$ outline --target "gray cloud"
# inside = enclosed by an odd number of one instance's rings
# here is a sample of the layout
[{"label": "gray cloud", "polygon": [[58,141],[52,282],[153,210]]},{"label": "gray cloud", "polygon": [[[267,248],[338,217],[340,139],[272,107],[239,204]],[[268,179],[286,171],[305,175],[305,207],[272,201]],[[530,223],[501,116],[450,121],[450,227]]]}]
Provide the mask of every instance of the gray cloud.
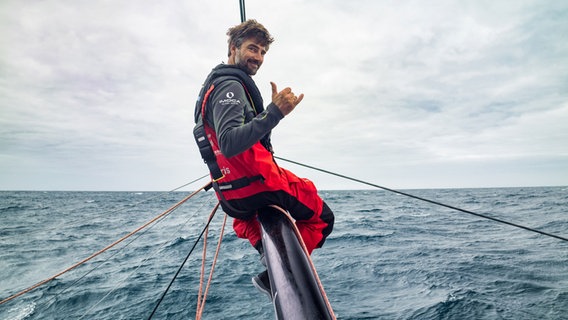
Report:
[{"label": "gray cloud", "polygon": [[[436,1],[426,4],[416,0],[399,3],[329,1],[318,3],[297,0],[287,6],[247,0],[247,15],[264,23],[277,38],[255,80],[268,102],[271,81],[306,94],[306,99],[274,131],[274,141],[278,155],[394,187],[459,187],[567,184],[568,130],[565,124],[568,117],[568,43],[564,37],[568,26],[568,5],[558,1],[526,1],[521,3]],[[203,78],[214,65],[226,59],[226,28],[239,22],[238,5],[212,2],[195,4],[185,1],[169,1],[165,3],[46,1],[3,1],[0,5],[0,48],[0,189],[168,190],[205,173],[191,137],[193,104]],[[321,188],[354,188],[360,186],[291,166],[294,171],[313,178]]]}]

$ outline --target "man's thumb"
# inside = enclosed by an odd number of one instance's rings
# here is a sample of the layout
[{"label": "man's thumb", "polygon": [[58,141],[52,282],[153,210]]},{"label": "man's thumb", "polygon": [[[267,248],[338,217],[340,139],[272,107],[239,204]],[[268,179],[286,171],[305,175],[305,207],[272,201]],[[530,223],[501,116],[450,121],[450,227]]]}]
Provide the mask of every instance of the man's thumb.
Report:
[{"label": "man's thumb", "polygon": [[273,82],[270,82],[272,89],[272,94],[273,96],[278,93],[277,89],[277,85]]}]

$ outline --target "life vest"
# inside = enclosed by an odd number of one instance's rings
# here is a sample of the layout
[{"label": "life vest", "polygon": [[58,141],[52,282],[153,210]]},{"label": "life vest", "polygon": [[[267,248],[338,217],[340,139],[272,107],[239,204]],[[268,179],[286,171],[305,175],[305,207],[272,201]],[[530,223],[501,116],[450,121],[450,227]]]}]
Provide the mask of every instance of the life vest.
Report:
[{"label": "life vest", "polygon": [[268,134],[250,148],[241,153],[230,158],[225,157],[220,150],[217,135],[206,120],[206,113],[210,95],[221,82],[229,80],[237,80],[242,84],[256,114],[264,111],[262,97],[252,78],[239,68],[231,65],[219,65],[213,69],[203,85],[196,104],[195,115],[196,125],[193,132],[202,157],[210,170],[213,186],[224,209],[240,212],[228,203],[229,200],[246,198],[261,192],[282,190],[288,191],[289,187],[285,177],[273,159],[272,150]]}]

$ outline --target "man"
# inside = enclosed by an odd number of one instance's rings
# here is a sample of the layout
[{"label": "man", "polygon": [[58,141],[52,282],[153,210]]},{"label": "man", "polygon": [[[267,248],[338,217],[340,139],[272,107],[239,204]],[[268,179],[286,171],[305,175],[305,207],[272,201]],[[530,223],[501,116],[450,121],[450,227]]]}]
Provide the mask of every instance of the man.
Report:
[{"label": "man", "polygon": [[[260,227],[255,211],[269,205],[277,205],[287,209],[294,219],[310,254],[316,248],[321,247],[333,228],[334,216],[332,212],[319,196],[313,183],[307,179],[299,178],[289,171],[278,166],[273,158],[270,137],[271,130],[302,101],[304,94],[296,96],[289,87],[279,91],[276,84],[271,82],[272,92],[272,102],[265,108],[259,91],[251,77],[258,71],[273,39],[264,26],[254,20],[249,20],[228,30],[228,62],[215,67],[206,79],[196,104],[194,134],[201,153],[211,172],[214,187],[223,209],[228,215],[234,218],[233,227],[238,237],[248,239],[263,257]],[[253,278],[253,284],[260,290],[270,295],[270,286],[267,270]]]}]

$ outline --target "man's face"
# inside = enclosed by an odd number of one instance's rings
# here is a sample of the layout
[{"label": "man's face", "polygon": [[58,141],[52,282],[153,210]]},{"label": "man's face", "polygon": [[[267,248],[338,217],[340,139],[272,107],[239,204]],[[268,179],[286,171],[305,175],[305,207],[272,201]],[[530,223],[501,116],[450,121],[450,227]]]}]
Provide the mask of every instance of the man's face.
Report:
[{"label": "man's face", "polygon": [[246,72],[250,75],[255,75],[258,70],[262,64],[264,59],[264,55],[267,53],[267,48],[259,43],[253,38],[251,38],[246,40],[241,44],[240,48],[233,47],[231,50],[235,60],[234,61],[237,66]]}]

